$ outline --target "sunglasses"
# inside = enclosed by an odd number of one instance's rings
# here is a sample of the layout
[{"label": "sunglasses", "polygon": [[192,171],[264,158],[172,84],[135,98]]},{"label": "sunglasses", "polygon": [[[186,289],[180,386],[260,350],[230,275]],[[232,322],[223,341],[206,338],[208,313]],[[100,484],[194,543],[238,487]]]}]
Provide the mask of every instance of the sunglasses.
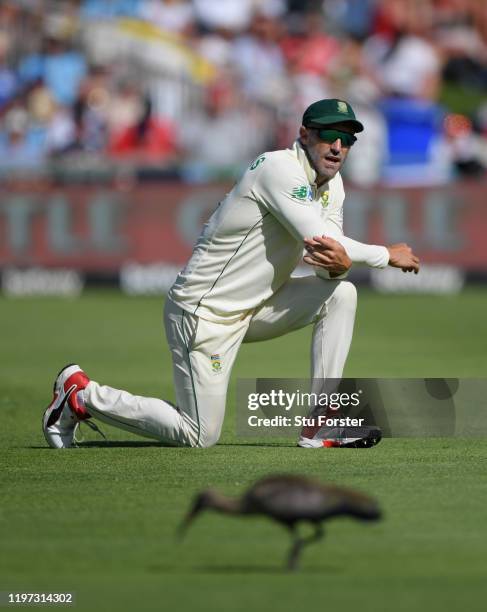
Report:
[{"label": "sunglasses", "polygon": [[311,127],[310,129],[316,130],[320,139],[325,142],[330,144],[334,143],[339,138],[343,147],[350,147],[356,142],[357,138],[352,134],[338,130],[334,129],[326,129]]}]

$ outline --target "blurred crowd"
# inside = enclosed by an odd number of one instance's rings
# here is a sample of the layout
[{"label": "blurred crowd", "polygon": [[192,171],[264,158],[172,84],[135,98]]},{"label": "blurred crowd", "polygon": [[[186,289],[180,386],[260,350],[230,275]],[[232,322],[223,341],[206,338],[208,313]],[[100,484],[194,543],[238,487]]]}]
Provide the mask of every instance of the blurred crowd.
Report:
[{"label": "blurred crowd", "polygon": [[232,177],[260,151],[288,146],[295,139],[304,107],[319,98],[334,97],[350,100],[366,127],[348,161],[349,180],[366,186],[381,181],[440,183],[459,176],[484,176],[487,158],[487,2],[480,0],[121,0],[5,0],[0,3],[0,167],[3,172],[32,172],[49,164],[111,163],[120,166],[172,171],[190,182]]}]

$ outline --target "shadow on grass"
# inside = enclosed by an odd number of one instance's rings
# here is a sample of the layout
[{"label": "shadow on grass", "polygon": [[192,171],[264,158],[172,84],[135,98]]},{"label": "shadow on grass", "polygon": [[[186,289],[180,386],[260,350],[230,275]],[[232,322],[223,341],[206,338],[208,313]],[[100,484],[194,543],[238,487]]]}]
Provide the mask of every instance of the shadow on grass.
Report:
[{"label": "shadow on grass", "polygon": [[[158,447],[168,449],[186,449],[191,450],[191,447],[165,445],[164,443],[155,441],[106,441],[86,441],[78,444],[79,448],[86,447]],[[254,447],[261,447],[284,448],[289,447],[286,445],[275,443],[268,443],[264,442],[260,443],[244,442],[237,442],[233,443],[219,443],[215,446],[224,447],[237,447],[241,446]],[[198,450],[209,450],[207,449],[195,449]],[[289,446],[296,446],[295,444]]]},{"label": "shadow on grass", "polygon": [[[167,449],[181,449],[187,447],[181,447],[166,445],[161,442],[155,441],[87,441],[78,443],[74,448],[134,448],[155,447]],[[238,447],[242,446],[249,447],[274,448],[287,448],[297,446],[295,445],[285,445],[281,443],[268,443],[264,442],[260,443],[237,442],[233,443],[220,443],[216,446],[227,447]],[[49,446],[31,445],[23,448],[39,450],[52,450]]]},{"label": "shadow on grass", "polygon": [[[180,447],[165,446],[164,444],[156,441],[150,442],[140,441],[87,441],[79,443],[71,448],[75,449],[78,448],[123,448],[132,447],[136,448],[145,447],[158,447],[168,449],[175,449]],[[39,450],[39,449],[52,450],[49,446],[36,446],[35,445],[24,447],[27,448]]]},{"label": "shadow on grass", "polygon": [[218,446],[228,446],[233,447],[237,446],[260,447],[285,448],[293,447],[297,447],[296,443],[269,442],[268,441],[262,442],[249,442],[241,441],[243,442],[222,443],[218,443]]},{"label": "shadow on grass", "polygon": [[149,573],[206,574],[214,575],[216,574],[227,575],[250,574],[261,574],[281,576],[286,576],[310,574],[318,574],[322,575],[339,574],[343,572],[343,568],[329,565],[320,567],[304,567],[294,571],[288,570],[284,565],[280,566],[267,566],[255,564],[253,565],[235,565],[231,566],[225,565],[209,565],[195,566],[186,568],[160,565],[152,565],[146,568]]}]

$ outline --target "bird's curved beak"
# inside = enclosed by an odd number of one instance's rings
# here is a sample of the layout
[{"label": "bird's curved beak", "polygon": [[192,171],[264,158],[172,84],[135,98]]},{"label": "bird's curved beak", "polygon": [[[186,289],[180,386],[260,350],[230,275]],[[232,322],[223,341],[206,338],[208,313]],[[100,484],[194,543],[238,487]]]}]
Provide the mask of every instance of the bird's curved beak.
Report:
[{"label": "bird's curved beak", "polygon": [[193,521],[197,513],[190,511],[186,516],[180,524],[177,529],[176,536],[178,540],[182,540],[184,537],[190,525]]},{"label": "bird's curved beak", "polygon": [[176,536],[178,540],[182,540],[189,527],[194,520],[200,513],[203,509],[203,505],[200,497],[197,497],[193,505],[177,529]]}]

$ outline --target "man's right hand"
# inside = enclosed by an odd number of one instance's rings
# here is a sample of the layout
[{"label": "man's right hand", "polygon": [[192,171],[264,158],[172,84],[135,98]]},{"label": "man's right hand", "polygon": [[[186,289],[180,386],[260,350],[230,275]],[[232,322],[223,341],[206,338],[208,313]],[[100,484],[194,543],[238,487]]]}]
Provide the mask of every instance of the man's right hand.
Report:
[{"label": "man's right hand", "polygon": [[338,242],[330,237],[322,236],[314,236],[312,239],[304,238],[304,245],[307,253],[304,257],[304,262],[310,265],[321,267],[328,271],[331,278],[342,275],[349,270],[352,265],[352,261],[348,256],[343,246]]},{"label": "man's right hand", "polygon": [[389,265],[393,267],[400,268],[405,272],[413,272],[417,274],[419,270],[419,258],[415,256],[411,248],[406,243],[400,243],[398,244],[387,246],[389,253]]}]

